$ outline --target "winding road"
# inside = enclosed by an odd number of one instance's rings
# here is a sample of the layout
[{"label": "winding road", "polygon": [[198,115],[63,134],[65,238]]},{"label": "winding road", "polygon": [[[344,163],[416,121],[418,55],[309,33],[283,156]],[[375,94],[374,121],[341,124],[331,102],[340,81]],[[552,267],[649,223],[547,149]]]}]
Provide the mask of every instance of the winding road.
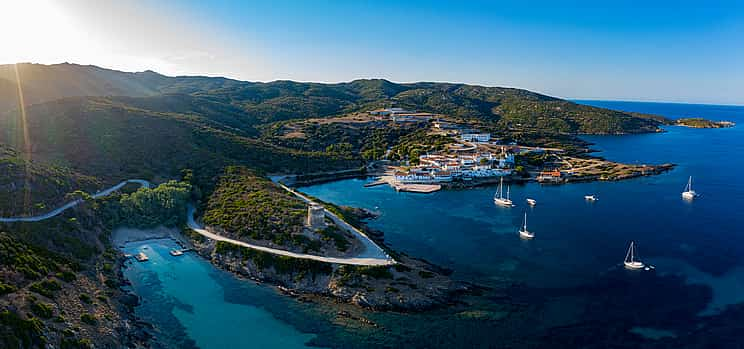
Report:
[{"label": "winding road", "polygon": [[382,252],[382,256],[378,257],[372,256],[371,257],[363,256],[370,250],[365,243],[365,251],[360,256],[354,257],[326,257],[309,254],[292,252],[253,244],[229,238],[213,233],[196,223],[194,219],[194,208],[190,206],[188,212],[188,219],[187,224],[192,230],[201,235],[212,240],[225,242],[244,247],[273,254],[295,258],[313,260],[323,262],[339,264],[369,266],[379,266],[392,265],[396,263],[393,259],[388,256],[377,245],[373,245]]},{"label": "winding road", "polygon": [[[197,233],[207,238],[217,241],[221,241],[277,255],[323,262],[352,265],[375,266],[394,265],[395,261],[367,236],[363,232],[347,223],[331,212],[324,209],[326,216],[339,226],[357,236],[364,246],[364,251],[354,257],[327,257],[301,253],[296,253],[284,250],[261,246],[229,238],[213,233],[196,223],[194,219],[195,209],[189,204],[187,222],[188,226]],[[66,210],[76,206],[83,202],[82,198],[67,203],[43,215],[23,217],[0,217],[0,222],[8,223],[15,222],[37,222],[57,216]],[[148,189],[151,185],[149,181],[140,179],[129,179],[114,186],[91,195],[95,199],[107,196],[130,183],[136,183]],[[278,184],[283,188],[308,203],[314,203],[307,197],[279,183]]]},{"label": "winding road", "polygon": [[[6,218],[0,217],[0,222],[10,223],[11,222],[36,222],[48,219],[57,216],[66,210],[76,206],[84,201],[81,198],[67,203],[47,213],[42,215],[23,217],[8,217]],[[135,183],[139,184],[143,187],[148,188],[150,187],[150,182],[140,179],[129,179],[131,180],[126,180],[110,188],[103,190],[91,195],[91,197],[95,199],[107,196],[123,187],[127,184],[131,183]]]}]

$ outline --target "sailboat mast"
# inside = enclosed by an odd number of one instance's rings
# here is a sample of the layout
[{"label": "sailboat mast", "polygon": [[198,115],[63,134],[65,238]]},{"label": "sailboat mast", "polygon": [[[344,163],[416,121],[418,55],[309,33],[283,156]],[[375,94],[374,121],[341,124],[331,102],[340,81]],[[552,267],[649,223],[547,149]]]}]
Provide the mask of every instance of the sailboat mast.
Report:
[{"label": "sailboat mast", "polygon": [[[632,262],[633,257],[632,256],[633,244],[632,240],[628,251],[626,254],[625,261],[628,262],[628,261]],[[630,256],[630,261],[629,259]]]}]

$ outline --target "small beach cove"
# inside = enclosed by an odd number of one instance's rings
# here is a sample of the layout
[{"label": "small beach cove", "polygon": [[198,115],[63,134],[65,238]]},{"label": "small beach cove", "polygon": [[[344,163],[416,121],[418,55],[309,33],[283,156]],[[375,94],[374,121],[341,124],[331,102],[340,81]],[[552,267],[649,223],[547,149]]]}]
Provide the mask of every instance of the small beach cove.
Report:
[{"label": "small beach cove", "polygon": [[[176,240],[178,230],[160,227],[153,229],[139,229],[119,228],[114,232],[113,239],[125,254],[132,255],[142,252],[150,259],[146,263],[130,259],[126,262],[123,272],[130,284],[127,288],[139,297],[141,302],[135,309],[135,316],[153,326],[154,347],[167,348],[234,348],[265,347],[302,348],[316,336],[304,332],[274,316],[268,309],[287,309],[303,307],[295,301],[280,294],[272,287],[257,284],[216,268],[192,251],[179,256],[172,256],[169,252],[184,246]],[[311,330],[315,325],[308,323],[307,328]],[[302,318],[301,314],[293,316]]]}]

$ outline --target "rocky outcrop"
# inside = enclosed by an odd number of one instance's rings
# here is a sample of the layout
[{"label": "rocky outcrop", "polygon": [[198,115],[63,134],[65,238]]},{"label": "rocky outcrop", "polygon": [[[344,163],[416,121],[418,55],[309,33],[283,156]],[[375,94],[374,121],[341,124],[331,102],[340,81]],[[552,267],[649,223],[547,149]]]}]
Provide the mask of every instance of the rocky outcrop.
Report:
[{"label": "rocky outcrop", "polygon": [[426,262],[402,256],[396,257],[400,264],[393,266],[363,267],[298,260],[235,247],[223,247],[214,241],[192,241],[195,250],[202,256],[211,261],[214,265],[243,277],[276,285],[289,295],[309,294],[332,298],[339,301],[375,310],[422,311],[451,303],[458,294],[475,290],[477,286],[452,280],[438,268]]}]

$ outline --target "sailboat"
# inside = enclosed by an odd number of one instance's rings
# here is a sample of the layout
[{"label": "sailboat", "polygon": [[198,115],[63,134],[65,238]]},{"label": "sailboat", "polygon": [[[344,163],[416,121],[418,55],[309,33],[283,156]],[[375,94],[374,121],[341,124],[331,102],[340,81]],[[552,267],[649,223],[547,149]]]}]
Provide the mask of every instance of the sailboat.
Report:
[{"label": "sailboat", "polygon": [[634,270],[641,269],[645,266],[642,262],[635,260],[635,245],[633,241],[631,241],[628,251],[625,258],[624,263],[625,268]]},{"label": "sailboat", "polygon": [[526,239],[530,239],[534,238],[534,233],[529,231],[527,228],[527,213],[525,212],[523,224],[520,229],[519,231],[520,237]]},{"label": "sailboat", "polygon": [[509,190],[510,192],[510,187],[507,187],[507,193],[505,198],[503,195],[503,177],[502,177],[496,194],[494,197],[494,203],[501,206],[506,207],[512,207],[514,206],[512,201],[509,197],[510,195]]},{"label": "sailboat", "polygon": [[683,199],[691,200],[698,196],[698,194],[691,188],[692,177],[690,176],[687,184],[684,191],[681,194]]},{"label": "sailboat", "polygon": [[531,198],[527,198],[526,200],[529,205],[531,206],[535,206],[537,204],[536,200]]}]

